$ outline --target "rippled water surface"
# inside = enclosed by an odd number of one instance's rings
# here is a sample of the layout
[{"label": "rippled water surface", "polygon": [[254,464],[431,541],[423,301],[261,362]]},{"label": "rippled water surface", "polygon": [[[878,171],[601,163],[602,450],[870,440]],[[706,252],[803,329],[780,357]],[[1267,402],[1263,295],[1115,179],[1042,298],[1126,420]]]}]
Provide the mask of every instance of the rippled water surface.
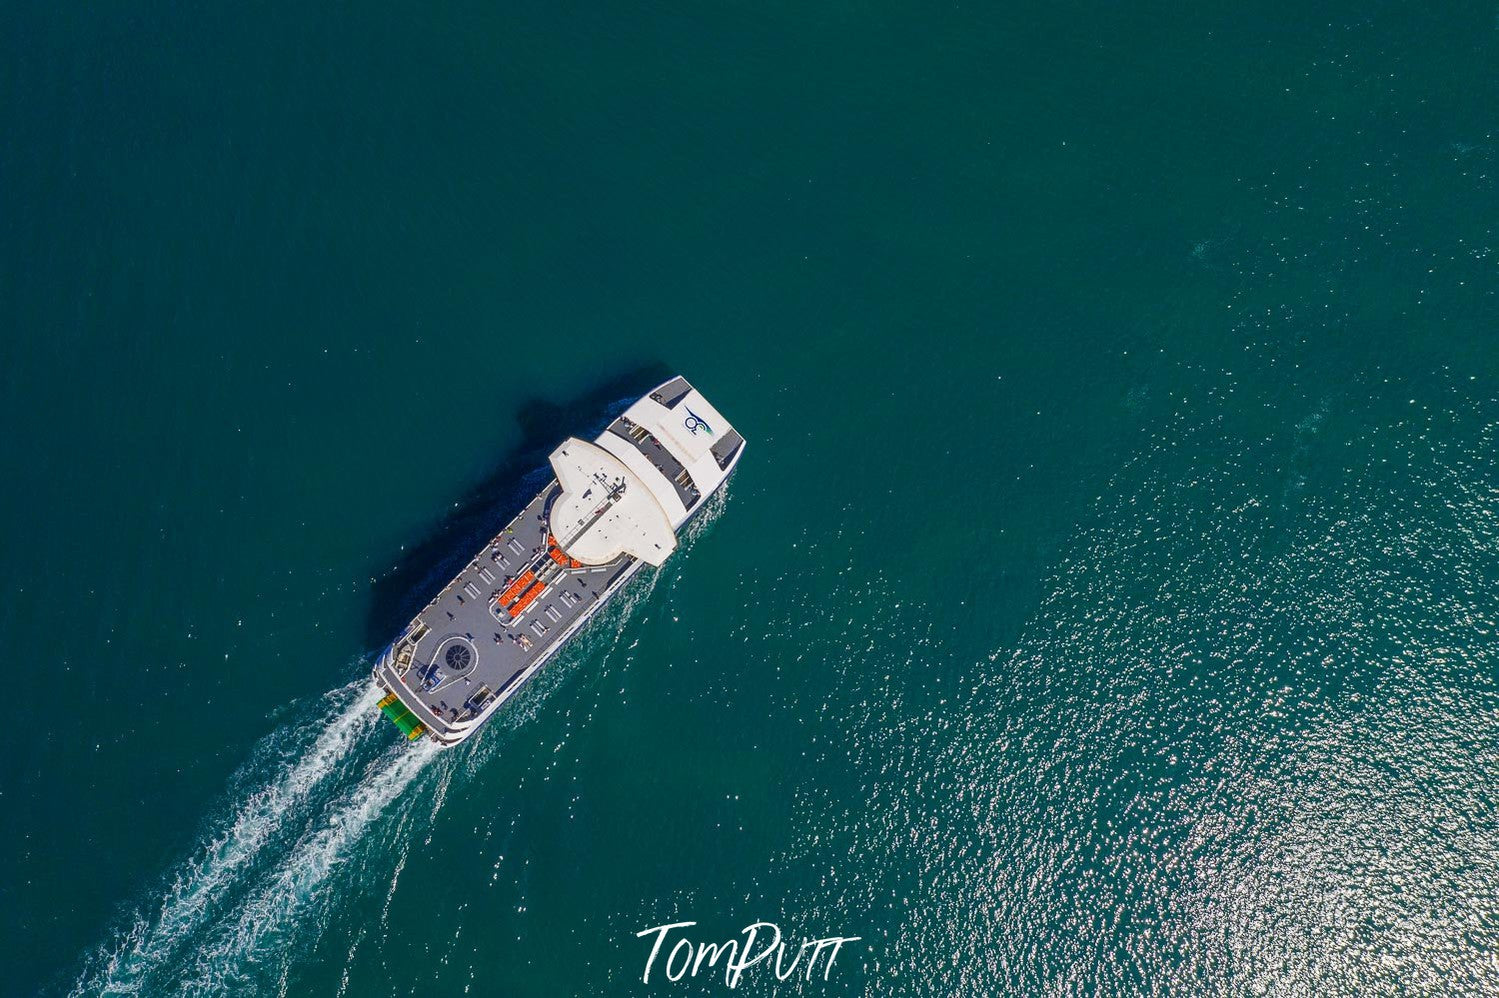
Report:
[{"label": "rippled water surface", "polygon": [[[50,995],[721,994],[722,971],[643,985],[649,926],[694,920],[693,939],[718,942],[765,918],[792,937],[857,936],[825,980],[746,972],[742,994],[1482,996],[1499,992],[1499,384],[1498,24],[1492,6],[1185,9],[762,5],[721,7],[307,9],[15,9],[0,15],[0,518],[0,632],[8,636],[10,756],[0,778],[0,963],[9,990]],[[449,752],[402,745],[365,684],[371,657],[539,481],[546,452],[677,370],[695,381],[750,441],[736,479],[661,571],[644,573],[477,738]]]}]

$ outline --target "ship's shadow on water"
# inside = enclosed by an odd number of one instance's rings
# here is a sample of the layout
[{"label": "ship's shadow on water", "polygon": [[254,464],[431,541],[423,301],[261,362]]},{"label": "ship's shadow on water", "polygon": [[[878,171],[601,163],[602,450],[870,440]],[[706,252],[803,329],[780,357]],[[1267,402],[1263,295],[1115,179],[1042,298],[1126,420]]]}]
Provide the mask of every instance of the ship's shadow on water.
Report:
[{"label": "ship's shadow on water", "polygon": [[465,565],[477,549],[532,498],[550,473],[546,457],[568,435],[589,439],[598,435],[625,408],[674,374],[664,363],[652,363],[624,373],[571,400],[529,399],[522,402],[516,416],[521,428],[521,442],[499,460],[485,476],[414,541],[403,546],[391,567],[377,576],[373,582],[364,636],[365,647],[378,650],[393,640],[433,595]]}]

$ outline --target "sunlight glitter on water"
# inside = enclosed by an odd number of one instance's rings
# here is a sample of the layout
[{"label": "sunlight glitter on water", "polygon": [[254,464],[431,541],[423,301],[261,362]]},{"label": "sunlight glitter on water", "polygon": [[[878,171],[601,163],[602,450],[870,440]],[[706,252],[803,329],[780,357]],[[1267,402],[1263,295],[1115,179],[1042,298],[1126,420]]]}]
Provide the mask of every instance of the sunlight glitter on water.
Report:
[{"label": "sunlight glitter on water", "polygon": [[[877,993],[1129,993],[1390,995],[1416,993],[1477,996],[1498,990],[1499,805],[1492,786],[1499,699],[1494,683],[1499,536],[1493,423],[1476,423],[1462,412],[1442,418],[1440,447],[1426,442],[1426,424],[1357,430],[1347,439],[1298,444],[1336,449],[1349,471],[1317,474],[1276,461],[1269,442],[1242,443],[1197,426],[1166,434],[1119,474],[1055,575],[1054,586],[1014,649],[998,650],[963,696],[913,714],[901,702],[909,674],[844,695],[861,706],[845,723],[851,761],[864,769],[869,805],[854,822],[809,789],[798,796],[810,837],[785,856],[789,865],[834,865],[847,856],[831,906],[807,899],[808,911],[835,924],[882,910],[901,925],[866,966]],[[895,641],[914,646],[921,636],[906,623]],[[1292,531],[1281,531],[1285,503],[1295,503]]]}]

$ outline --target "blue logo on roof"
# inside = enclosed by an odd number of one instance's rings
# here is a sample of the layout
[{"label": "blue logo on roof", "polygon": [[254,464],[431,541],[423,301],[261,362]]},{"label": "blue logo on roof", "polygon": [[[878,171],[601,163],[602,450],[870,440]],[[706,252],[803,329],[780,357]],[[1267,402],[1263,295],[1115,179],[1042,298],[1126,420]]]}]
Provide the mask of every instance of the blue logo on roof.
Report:
[{"label": "blue logo on roof", "polygon": [[704,431],[710,436],[714,435],[714,431],[708,423],[689,408],[687,410],[687,416],[684,421],[684,426],[689,432],[695,436],[700,429]]}]

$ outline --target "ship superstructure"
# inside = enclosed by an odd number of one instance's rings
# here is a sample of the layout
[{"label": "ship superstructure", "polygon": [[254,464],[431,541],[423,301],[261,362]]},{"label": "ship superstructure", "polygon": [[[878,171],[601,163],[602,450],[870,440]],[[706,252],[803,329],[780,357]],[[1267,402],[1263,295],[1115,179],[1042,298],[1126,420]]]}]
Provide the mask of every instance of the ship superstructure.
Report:
[{"label": "ship superstructure", "polygon": [[676,549],[678,532],[725,483],[743,452],[744,439],[687,380],[677,376],[633,404],[592,442],[569,437],[549,455],[554,477],[419,614],[380,658],[373,677],[386,693],[379,706],[411,740],[426,736],[447,746],[469,737],[644,565],[659,567]]}]

